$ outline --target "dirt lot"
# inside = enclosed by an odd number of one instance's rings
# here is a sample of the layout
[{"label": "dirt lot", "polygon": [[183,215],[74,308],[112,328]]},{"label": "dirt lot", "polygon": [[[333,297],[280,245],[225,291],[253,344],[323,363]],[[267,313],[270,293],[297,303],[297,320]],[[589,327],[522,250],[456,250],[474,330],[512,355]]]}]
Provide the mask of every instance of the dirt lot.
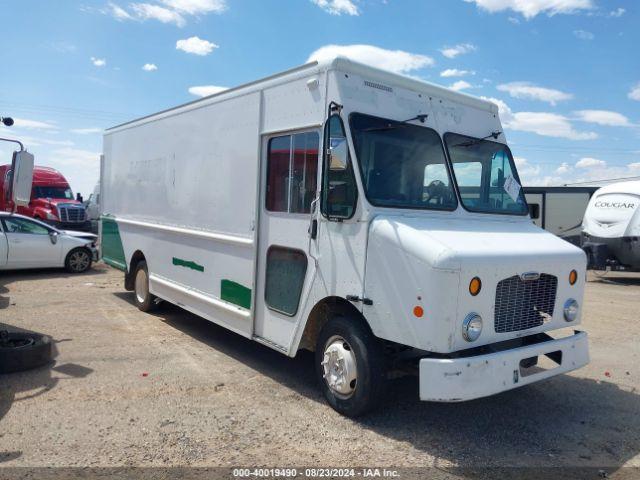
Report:
[{"label": "dirt lot", "polygon": [[640,467],[640,276],[610,274],[606,280],[589,279],[583,324],[591,339],[592,364],[576,372],[493,397],[460,404],[432,404],[418,401],[416,379],[406,378],[392,382],[386,409],[357,421],[342,418],[325,404],[314,382],[312,356],[304,353],[292,360],[167,304],[153,315],[140,313],[132,304],[132,294],[124,291],[121,273],[99,264],[89,274],[73,276],[57,271],[0,273],[0,322],[45,333],[55,338],[58,355],[54,365],[25,373],[0,376],[0,463],[1,467],[169,465],[214,466],[434,466],[445,470],[453,466],[598,466],[613,471],[624,465]]}]

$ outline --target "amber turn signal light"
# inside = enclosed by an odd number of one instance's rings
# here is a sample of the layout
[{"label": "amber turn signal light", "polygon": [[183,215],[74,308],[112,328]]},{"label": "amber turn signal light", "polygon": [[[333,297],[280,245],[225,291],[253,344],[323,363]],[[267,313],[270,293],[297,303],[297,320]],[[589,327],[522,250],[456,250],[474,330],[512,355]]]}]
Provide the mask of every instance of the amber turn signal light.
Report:
[{"label": "amber turn signal light", "polygon": [[570,285],[574,285],[576,283],[578,276],[577,272],[576,270],[572,270],[569,275],[569,281]]},{"label": "amber turn signal light", "polygon": [[424,311],[422,307],[420,306],[415,306],[413,310],[413,313],[415,317],[419,318],[423,317],[424,313]]},{"label": "amber turn signal light", "polygon": [[469,291],[472,296],[476,296],[480,292],[482,285],[482,283],[479,277],[474,277],[471,281],[469,285]]}]

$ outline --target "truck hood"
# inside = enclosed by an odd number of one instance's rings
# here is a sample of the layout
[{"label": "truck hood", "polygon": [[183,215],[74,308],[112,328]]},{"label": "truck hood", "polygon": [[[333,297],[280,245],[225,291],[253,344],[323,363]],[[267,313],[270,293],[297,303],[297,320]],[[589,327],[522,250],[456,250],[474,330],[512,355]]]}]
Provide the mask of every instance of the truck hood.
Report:
[{"label": "truck hood", "polygon": [[[569,298],[575,298],[581,306],[585,279],[586,257],[581,249],[537,227],[527,218],[481,218],[430,213],[423,216],[377,216],[370,225],[365,274],[365,296],[372,302],[362,310],[378,337],[427,351],[445,353],[498,342],[521,336],[574,325],[563,320],[563,304]],[[504,332],[495,330],[494,322],[497,288],[501,281],[521,281],[522,273],[556,276],[556,288],[552,315],[540,325]],[[461,333],[461,323],[472,311],[482,316],[485,324],[480,338],[471,345],[464,340]],[[482,290],[475,297],[469,293],[469,283],[475,277],[481,278]],[[571,270],[577,270],[579,280],[573,285],[569,284]],[[413,313],[418,306],[419,315]]]},{"label": "truck hood", "polygon": [[71,237],[84,239],[88,240],[92,240],[92,241],[97,239],[97,235],[91,233],[78,231],[68,230],[62,230],[61,233]]},{"label": "truck hood", "polygon": [[516,261],[519,266],[538,264],[542,262],[551,263],[559,259],[565,262],[574,258],[580,265],[584,258],[582,250],[552,234],[536,226],[530,220],[498,220],[463,218],[380,216],[373,220],[370,231],[373,236],[382,236],[418,259],[437,269],[456,270],[470,266],[489,266],[499,262],[503,267],[506,261]]}]

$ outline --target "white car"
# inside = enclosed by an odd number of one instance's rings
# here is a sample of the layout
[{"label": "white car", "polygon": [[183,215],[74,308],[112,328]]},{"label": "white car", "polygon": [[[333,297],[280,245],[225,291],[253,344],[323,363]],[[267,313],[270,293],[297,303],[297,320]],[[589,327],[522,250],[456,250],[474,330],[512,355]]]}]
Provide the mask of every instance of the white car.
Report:
[{"label": "white car", "polygon": [[39,268],[50,268],[63,267],[71,273],[81,273],[89,269],[93,261],[97,260],[98,256],[95,244],[97,236],[91,233],[59,230],[37,220],[20,215],[0,211],[0,270]]}]

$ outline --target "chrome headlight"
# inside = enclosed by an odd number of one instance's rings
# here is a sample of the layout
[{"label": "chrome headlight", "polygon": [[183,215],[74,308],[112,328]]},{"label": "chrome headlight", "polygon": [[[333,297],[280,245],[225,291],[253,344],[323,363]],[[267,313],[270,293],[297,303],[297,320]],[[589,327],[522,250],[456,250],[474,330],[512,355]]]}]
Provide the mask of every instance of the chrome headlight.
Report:
[{"label": "chrome headlight", "polygon": [[482,318],[476,313],[470,313],[463,321],[462,329],[462,333],[463,337],[466,341],[471,342],[477,340],[481,333],[483,325]]},{"label": "chrome headlight", "polygon": [[565,302],[563,311],[565,320],[568,322],[573,322],[577,317],[579,310],[579,306],[578,302],[574,299],[570,298]]},{"label": "chrome headlight", "polygon": [[47,220],[57,220],[57,216],[53,213],[49,211],[45,211]]}]

